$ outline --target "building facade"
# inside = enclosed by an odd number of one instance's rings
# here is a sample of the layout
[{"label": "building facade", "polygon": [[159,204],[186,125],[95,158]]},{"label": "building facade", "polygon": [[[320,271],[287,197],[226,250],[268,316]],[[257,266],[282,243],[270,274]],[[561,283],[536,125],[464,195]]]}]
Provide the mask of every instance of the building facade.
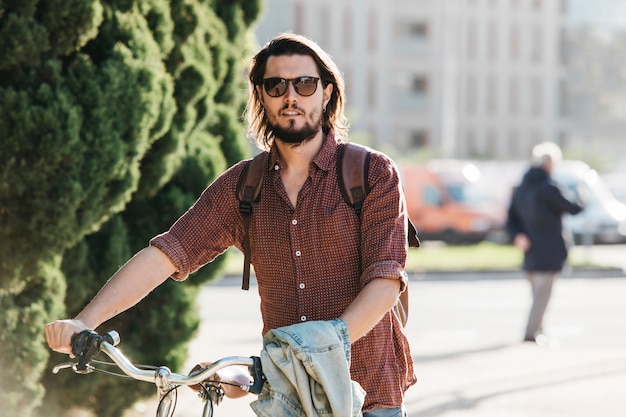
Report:
[{"label": "building facade", "polygon": [[559,0],[266,0],[264,14],[256,29],[258,41],[263,44],[279,32],[290,31],[310,37],[333,56],[346,78],[347,106],[353,132],[366,132],[374,146],[394,149],[400,153],[424,150],[435,156],[462,158],[509,158],[526,157],[534,144],[548,140],[562,143],[566,124],[563,115],[563,92],[564,76],[561,47],[561,39],[564,23],[565,1]]}]

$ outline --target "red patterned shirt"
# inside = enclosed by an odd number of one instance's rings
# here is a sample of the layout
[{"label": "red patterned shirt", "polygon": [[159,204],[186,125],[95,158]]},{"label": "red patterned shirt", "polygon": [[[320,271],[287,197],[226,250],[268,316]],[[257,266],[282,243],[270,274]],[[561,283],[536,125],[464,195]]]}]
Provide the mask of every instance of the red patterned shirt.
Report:
[{"label": "red patterned shirt", "polygon": [[[338,184],[336,167],[338,143],[331,131],[310,167],[309,176],[298,195],[296,207],[292,206],[280,177],[281,162],[274,147],[271,152],[259,202],[253,205],[250,229],[251,260],[257,281],[265,333],[271,329],[311,320],[330,320],[339,317],[366,284],[376,278],[401,280],[403,290],[408,283],[404,269],[407,253],[406,209],[397,170],[393,162],[383,154],[373,151],[367,178],[371,189],[364,202],[360,219],[343,198]],[[242,250],[245,232],[235,190],[244,162],[240,162],[226,171],[205,190],[195,204],[166,232],[152,239],[150,243],[164,251],[179,269],[173,278],[181,281],[233,245]],[[365,336],[352,345],[351,377],[367,391],[364,409],[401,407],[404,391],[416,381],[408,342],[401,324],[391,311]]]}]

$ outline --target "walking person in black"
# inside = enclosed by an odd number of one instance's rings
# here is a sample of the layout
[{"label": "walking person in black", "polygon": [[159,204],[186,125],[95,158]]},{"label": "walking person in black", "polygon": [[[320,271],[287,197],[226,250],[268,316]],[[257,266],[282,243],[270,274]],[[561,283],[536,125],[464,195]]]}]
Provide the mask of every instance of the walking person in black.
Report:
[{"label": "walking person in black", "polygon": [[532,295],[532,303],[523,341],[535,342],[541,345],[547,342],[547,338],[543,333],[543,319],[551,294],[554,281],[561,271],[567,257],[568,249],[563,233],[562,217],[565,213],[576,214],[583,210],[582,202],[574,203],[565,198],[550,176],[555,166],[562,158],[561,150],[556,144],[547,142],[537,145],[533,148],[531,166],[524,175],[521,184],[514,190],[509,209],[506,227],[514,245],[524,253],[523,268],[531,285]]}]

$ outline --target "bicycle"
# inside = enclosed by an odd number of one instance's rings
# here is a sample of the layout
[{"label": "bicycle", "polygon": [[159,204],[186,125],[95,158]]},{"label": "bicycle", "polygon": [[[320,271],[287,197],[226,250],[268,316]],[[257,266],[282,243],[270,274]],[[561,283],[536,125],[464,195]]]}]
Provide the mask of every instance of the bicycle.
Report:
[{"label": "bicycle", "polygon": [[[187,375],[174,373],[166,366],[135,365],[116,347],[120,341],[120,335],[115,331],[111,331],[101,336],[92,330],[85,330],[72,337],[72,352],[77,360],[58,364],[51,371],[56,374],[63,369],[71,368],[75,373],[86,374],[97,372],[119,377],[154,383],[157,387],[159,399],[156,417],[170,417],[174,415],[177,398],[177,389],[181,386],[188,386],[197,391],[204,404],[202,417],[212,417],[215,406],[219,405],[224,395],[220,385],[228,382],[218,381],[214,379],[216,373],[221,369],[234,366],[243,366],[248,368],[252,381],[251,385],[237,385],[240,389],[256,394],[260,393],[265,380],[262,371],[260,358],[255,356],[248,357],[238,356],[224,357]],[[91,363],[109,366],[116,365],[124,374],[94,367]],[[102,351],[115,363],[99,361],[92,359]]]}]

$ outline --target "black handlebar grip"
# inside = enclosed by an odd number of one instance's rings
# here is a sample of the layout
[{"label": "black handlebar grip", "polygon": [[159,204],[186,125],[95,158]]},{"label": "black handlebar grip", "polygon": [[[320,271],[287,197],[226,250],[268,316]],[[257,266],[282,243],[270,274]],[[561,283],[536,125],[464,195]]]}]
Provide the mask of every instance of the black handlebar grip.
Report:
[{"label": "black handlebar grip", "polygon": [[92,358],[94,356],[98,354],[100,350],[100,345],[99,341],[101,338],[97,333],[91,330],[84,330],[77,334],[74,334],[71,339],[72,352],[78,361],[74,370],[78,373],[86,373],[90,371],[88,365]]},{"label": "black handlebar grip", "polygon": [[261,362],[260,357],[252,356],[253,362],[251,369],[251,373],[254,380],[254,384],[249,387],[249,393],[260,394],[263,387],[265,381],[265,377],[262,371]]}]

